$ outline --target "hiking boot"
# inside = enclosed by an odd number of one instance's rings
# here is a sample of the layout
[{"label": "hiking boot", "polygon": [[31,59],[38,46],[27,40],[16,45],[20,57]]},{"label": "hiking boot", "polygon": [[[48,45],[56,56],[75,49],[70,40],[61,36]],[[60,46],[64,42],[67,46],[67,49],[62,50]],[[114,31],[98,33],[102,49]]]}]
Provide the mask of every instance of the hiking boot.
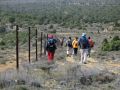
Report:
[{"label": "hiking boot", "polygon": [[69,54],[67,54],[67,57],[69,57]]},{"label": "hiking boot", "polygon": [[85,61],[84,64],[87,64]]}]

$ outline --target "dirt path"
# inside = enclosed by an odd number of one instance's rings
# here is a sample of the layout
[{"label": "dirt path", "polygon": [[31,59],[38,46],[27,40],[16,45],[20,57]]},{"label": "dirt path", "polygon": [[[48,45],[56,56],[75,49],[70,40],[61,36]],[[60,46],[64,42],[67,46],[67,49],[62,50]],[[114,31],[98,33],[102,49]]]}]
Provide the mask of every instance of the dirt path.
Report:
[{"label": "dirt path", "polygon": [[[119,74],[120,76],[120,63],[116,63],[112,62],[112,59],[111,61],[107,61],[103,63],[101,63],[96,60],[92,58],[88,58],[88,62],[89,63],[80,65],[83,67],[88,71],[93,70],[91,71],[95,71],[100,70],[98,71],[106,70],[116,74]],[[3,72],[9,69],[15,69],[16,68],[16,64],[15,57],[14,55],[13,57],[8,59],[10,60],[5,63],[7,64],[1,64],[0,67],[0,72]],[[66,57],[66,61],[68,62],[64,62],[56,61],[56,62],[58,66],[58,67],[62,67],[64,68],[62,69],[67,68],[67,66],[74,65],[78,65],[79,61],[80,60],[76,60],[72,57]],[[23,52],[21,53],[20,54],[20,65],[21,63],[22,62],[24,61],[27,60],[28,56],[28,53],[27,52]],[[33,55],[31,58],[34,57]]]},{"label": "dirt path", "polygon": [[[113,73],[118,74],[120,75],[120,63],[115,63],[111,61],[107,61],[103,63],[101,63],[96,60],[92,58],[88,58],[88,63],[86,64],[81,64],[81,66],[85,68],[86,70],[90,71],[91,70],[96,71],[100,70],[98,71],[108,71]],[[79,61],[74,59],[71,57],[67,57],[66,60],[71,64],[78,64],[79,66],[78,62],[79,64]]]},{"label": "dirt path", "polygon": [[[13,56],[10,58],[9,57],[5,64],[0,64],[0,72],[3,72],[9,69],[15,69],[16,67],[16,59],[15,55],[11,55]],[[27,52],[23,52],[19,54],[19,64],[22,64],[20,63],[24,61],[27,60],[28,56],[28,53]],[[32,58],[32,57],[31,56],[31,58]]]}]

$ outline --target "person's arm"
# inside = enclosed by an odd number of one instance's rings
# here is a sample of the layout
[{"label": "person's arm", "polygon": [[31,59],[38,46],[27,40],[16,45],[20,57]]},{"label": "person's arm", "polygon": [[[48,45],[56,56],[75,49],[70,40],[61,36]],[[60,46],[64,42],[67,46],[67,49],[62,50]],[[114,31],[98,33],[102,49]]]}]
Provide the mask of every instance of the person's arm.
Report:
[{"label": "person's arm", "polygon": [[90,44],[87,38],[87,42],[88,48],[90,48]]},{"label": "person's arm", "polygon": [[72,45],[74,48],[74,43],[75,41],[73,40]]},{"label": "person's arm", "polygon": [[78,43],[81,49],[81,38],[79,38]]}]

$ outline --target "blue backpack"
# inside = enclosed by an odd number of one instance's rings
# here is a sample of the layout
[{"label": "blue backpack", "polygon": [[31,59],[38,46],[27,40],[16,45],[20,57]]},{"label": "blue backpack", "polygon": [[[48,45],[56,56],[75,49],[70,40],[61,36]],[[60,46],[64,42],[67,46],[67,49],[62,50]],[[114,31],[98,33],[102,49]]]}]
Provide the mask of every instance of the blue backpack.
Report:
[{"label": "blue backpack", "polygon": [[72,48],[72,40],[68,40],[67,45],[68,47]]},{"label": "blue backpack", "polygon": [[56,41],[53,39],[48,39],[47,46],[46,50],[51,51],[55,51],[56,49],[56,43],[55,45]]},{"label": "blue backpack", "polygon": [[85,38],[80,38],[80,41],[79,42],[80,48],[85,49],[89,48],[89,43],[87,39]]}]

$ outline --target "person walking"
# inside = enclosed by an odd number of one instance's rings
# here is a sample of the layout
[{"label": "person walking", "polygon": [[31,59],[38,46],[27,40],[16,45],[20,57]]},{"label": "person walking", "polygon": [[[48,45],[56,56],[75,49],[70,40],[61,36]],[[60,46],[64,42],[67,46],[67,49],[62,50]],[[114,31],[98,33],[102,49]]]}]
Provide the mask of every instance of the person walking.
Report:
[{"label": "person walking", "polygon": [[86,37],[86,33],[82,33],[82,35],[79,39],[78,41],[80,48],[81,55],[81,59],[80,64],[82,63],[86,64],[87,60],[88,51],[89,47],[89,42],[87,38]]},{"label": "person walking", "polygon": [[94,43],[90,36],[88,37],[89,45],[90,45],[88,51],[88,56],[90,57],[91,50],[94,46]]},{"label": "person walking", "polygon": [[75,37],[75,38],[72,43],[73,49],[73,55],[75,55],[76,57],[78,50],[78,37]]},{"label": "person walking", "polygon": [[47,53],[48,57],[48,63],[51,63],[52,62],[54,58],[55,50],[57,49],[56,45],[56,41],[53,37],[53,35],[48,35],[48,38],[46,48],[48,55]]},{"label": "person walking", "polygon": [[72,40],[70,36],[66,42],[67,50],[67,56],[71,56],[72,54],[72,48],[73,50],[72,45]]},{"label": "person walking", "polygon": [[64,38],[63,36],[60,40],[60,46],[63,47],[64,43]]}]

